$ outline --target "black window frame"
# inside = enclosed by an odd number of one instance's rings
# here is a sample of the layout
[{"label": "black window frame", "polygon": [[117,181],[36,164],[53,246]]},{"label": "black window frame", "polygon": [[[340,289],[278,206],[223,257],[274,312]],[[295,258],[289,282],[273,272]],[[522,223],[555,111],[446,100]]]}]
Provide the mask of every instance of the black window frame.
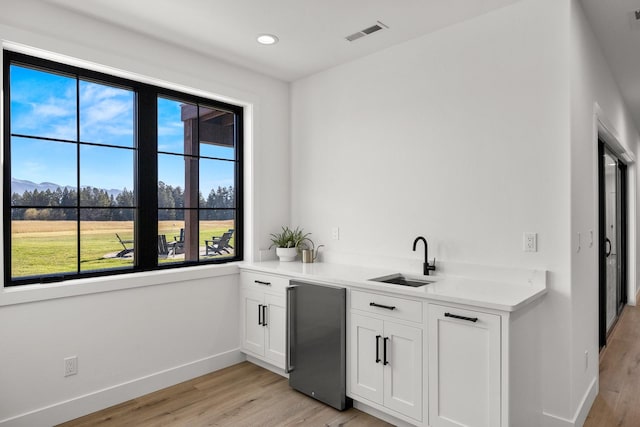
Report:
[{"label": "black window frame", "polygon": [[[4,49],[3,54],[3,152],[4,156],[3,175],[3,213],[4,287],[63,281],[82,278],[119,275],[145,271],[162,270],[234,262],[243,260],[244,213],[243,152],[244,140],[243,107],[192,94],[54,61],[44,59]],[[11,223],[11,102],[10,65],[19,65],[69,75],[82,79],[129,89],[134,92],[134,130],[135,138],[134,148],[137,152],[134,170],[134,186],[136,197],[134,226],[136,251],[133,266],[120,269],[96,270],[12,278]],[[234,235],[235,239],[233,256],[216,259],[206,259],[176,263],[159,263],[157,242],[158,230],[158,190],[157,103],[158,97],[167,97],[208,106],[232,113],[235,118],[235,213]],[[79,245],[76,254],[81,255]],[[80,225],[81,221],[79,216],[76,220]]]}]

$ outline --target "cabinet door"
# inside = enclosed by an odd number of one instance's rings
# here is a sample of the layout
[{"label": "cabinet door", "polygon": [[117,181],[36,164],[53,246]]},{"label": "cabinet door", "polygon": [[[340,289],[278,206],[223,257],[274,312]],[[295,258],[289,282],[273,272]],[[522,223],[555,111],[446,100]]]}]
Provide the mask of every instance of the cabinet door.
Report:
[{"label": "cabinet door", "polygon": [[350,326],[350,347],[349,351],[350,365],[349,379],[352,393],[380,404],[383,404],[383,376],[382,353],[383,320],[352,314]]},{"label": "cabinet door", "polygon": [[271,361],[275,365],[283,369],[285,364],[286,330],[286,303],[284,297],[266,294],[264,299],[266,307],[266,315],[263,321],[266,325],[265,332],[265,357]]},{"label": "cabinet door", "polygon": [[264,293],[251,290],[243,290],[241,294],[242,312],[242,348],[263,357],[265,353],[265,327],[261,325],[262,317]]},{"label": "cabinet door", "polygon": [[501,354],[500,317],[496,315],[444,306],[429,304],[428,311],[429,415],[429,424],[433,427],[471,426],[476,427],[493,427],[501,425]]},{"label": "cabinet door", "polygon": [[384,370],[384,406],[399,412],[417,420],[422,421],[423,394],[422,390],[423,386],[422,329],[417,328],[386,321],[384,325],[384,336],[382,340],[386,339],[386,353],[383,358],[387,363]]}]

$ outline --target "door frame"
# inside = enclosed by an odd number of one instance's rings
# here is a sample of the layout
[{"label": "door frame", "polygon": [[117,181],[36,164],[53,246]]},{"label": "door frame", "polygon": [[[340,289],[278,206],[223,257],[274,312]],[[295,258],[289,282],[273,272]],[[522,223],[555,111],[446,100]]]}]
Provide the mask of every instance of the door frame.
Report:
[{"label": "door frame", "polygon": [[603,138],[598,137],[598,156],[597,160],[598,178],[598,239],[599,243],[598,250],[598,311],[599,315],[598,324],[600,350],[606,345],[608,332],[606,325],[606,296],[607,296],[605,242],[606,238],[606,205],[604,161],[603,161],[605,153],[617,159],[618,173],[616,177],[618,181],[617,198],[616,220],[619,220],[618,229],[619,239],[615,239],[618,245],[618,261],[620,266],[618,275],[620,294],[620,298],[617,302],[616,312],[619,317],[622,307],[627,303],[628,287],[627,267],[628,261],[628,182],[629,178],[626,164],[611,146],[607,144]]}]

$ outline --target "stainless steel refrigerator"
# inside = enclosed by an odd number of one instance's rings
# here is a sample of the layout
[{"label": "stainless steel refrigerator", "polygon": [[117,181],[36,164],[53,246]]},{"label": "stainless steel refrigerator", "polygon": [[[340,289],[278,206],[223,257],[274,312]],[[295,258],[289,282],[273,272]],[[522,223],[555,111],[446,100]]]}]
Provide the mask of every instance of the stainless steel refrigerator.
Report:
[{"label": "stainless steel refrigerator", "polygon": [[291,281],[287,291],[287,370],[291,387],[332,407],[342,410],[352,406],[352,400],[346,397],[346,290],[342,288],[295,281]]}]

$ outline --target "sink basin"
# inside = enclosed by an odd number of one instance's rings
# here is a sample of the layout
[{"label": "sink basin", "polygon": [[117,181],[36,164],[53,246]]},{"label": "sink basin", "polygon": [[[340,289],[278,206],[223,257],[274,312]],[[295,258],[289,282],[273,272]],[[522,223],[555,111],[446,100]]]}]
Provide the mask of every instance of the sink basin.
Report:
[{"label": "sink basin", "polygon": [[385,283],[413,287],[419,287],[427,285],[434,282],[433,280],[427,280],[422,278],[410,277],[404,275],[400,273],[384,276],[371,279],[369,280]]}]

